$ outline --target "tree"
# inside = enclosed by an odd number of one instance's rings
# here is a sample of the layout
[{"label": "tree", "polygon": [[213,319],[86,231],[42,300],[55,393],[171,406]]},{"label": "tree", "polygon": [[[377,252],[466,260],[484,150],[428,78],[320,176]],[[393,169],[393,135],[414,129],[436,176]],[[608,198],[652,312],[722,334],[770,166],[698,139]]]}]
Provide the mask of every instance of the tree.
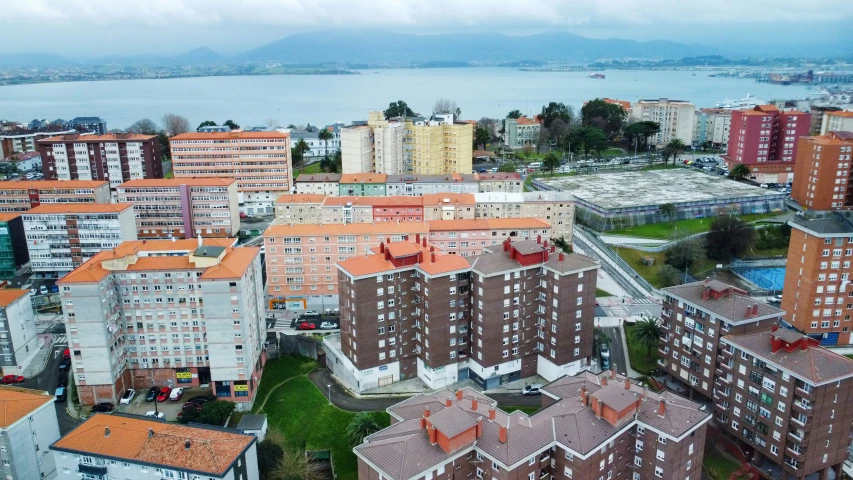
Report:
[{"label": "tree", "polygon": [[740,180],[751,177],[751,173],[748,166],[742,163],[741,163],[734,166],[730,172],[729,177],[736,180]]},{"label": "tree", "polygon": [[287,449],[284,453],[275,469],[270,476],[270,480],[323,480],[325,477],[321,467],[318,463],[308,456],[303,450]]},{"label": "tree", "polygon": [[627,113],[621,105],[609,103],[603,100],[596,98],[582,107],[581,112],[581,121],[584,126],[595,126],[602,129],[605,134],[611,141],[622,132],[627,117]]},{"label": "tree", "polygon": [[183,411],[179,422],[184,424],[191,423],[199,423],[218,426],[223,426],[233,412],[236,406],[233,402],[218,400],[214,400],[205,403],[200,410],[190,408]]},{"label": "tree", "polygon": [[182,134],[190,131],[190,127],[189,120],[183,116],[171,113],[168,113],[163,116],[162,121],[163,128],[166,134],[170,137]]},{"label": "tree", "polygon": [[570,128],[568,124],[564,120],[560,119],[555,119],[551,124],[546,130],[548,135],[549,141],[555,144],[560,145],[564,140]]},{"label": "tree", "polygon": [[257,457],[260,476],[262,480],[270,479],[272,474],[279,464],[285,452],[281,445],[272,439],[268,437],[261,442],[257,444]]},{"label": "tree", "polygon": [[391,102],[388,108],[384,112],[386,120],[394,117],[411,116],[416,116],[416,113],[408,107],[408,105],[403,100],[399,100],[396,102]]},{"label": "tree", "polygon": [[161,158],[165,161],[169,159],[171,154],[170,149],[170,144],[168,135],[164,132],[160,131],[157,135],[158,135],[158,141],[161,153]]},{"label": "tree", "polygon": [[326,128],[322,128],[318,133],[318,140],[323,141],[325,146],[325,154],[324,156],[327,161],[328,159],[328,142],[334,138],[334,133]]},{"label": "tree", "polygon": [[128,132],[131,133],[149,135],[153,135],[157,134],[157,126],[155,122],[150,119],[146,118],[137,121],[128,128]]},{"label": "tree", "polygon": [[292,156],[292,164],[294,168],[301,167],[304,163],[304,158],[306,153],[310,151],[310,147],[307,143],[303,138],[299,138],[292,148],[291,150]]},{"label": "tree", "polygon": [[550,152],[543,157],[542,167],[548,170],[552,176],[554,169],[560,167],[560,159],[558,155],[554,152]]},{"label": "tree", "polygon": [[674,286],[679,284],[683,273],[671,265],[667,264],[663,264],[657,272],[657,279],[663,288],[664,287]]},{"label": "tree", "polygon": [[197,131],[200,131],[202,128],[210,126],[217,126],[216,122],[210,120],[206,120],[199,124],[198,128],[197,126]]},{"label": "tree", "polygon": [[540,125],[537,138],[535,142],[535,147],[536,153],[541,153],[541,148],[548,144],[549,144],[549,137],[548,130]]},{"label": "tree", "polygon": [[491,137],[488,131],[484,127],[476,126],[475,129],[473,139],[473,146],[474,150],[479,149],[480,144],[484,148],[489,142]]},{"label": "tree", "polygon": [[360,445],[364,440],[364,438],[380,430],[382,426],[378,416],[373,412],[360,412],[354,416],[347,428],[346,434],[350,444],[353,447]]},{"label": "tree", "polygon": [[551,102],[547,105],[542,107],[541,115],[542,123],[546,129],[550,127],[552,122],[558,119],[560,119],[569,125],[572,123],[573,109],[563,103]]},{"label": "tree", "polygon": [[477,121],[477,127],[485,129],[488,134],[489,142],[494,142],[499,140],[499,137],[496,133],[498,129],[498,122],[494,119],[484,117]]},{"label": "tree", "polygon": [[685,151],[687,147],[682,140],[678,138],[673,138],[664,148],[664,152],[668,152],[673,158],[673,165],[677,160],[678,156]]},{"label": "tree", "polygon": [[556,238],[552,238],[552,243],[558,248],[565,253],[573,253],[573,247],[571,243],[566,241],[564,237],[560,236],[562,237]]},{"label": "tree", "polygon": [[342,152],[339,150],[337,150],[332,161],[330,162],[329,169],[329,173],[338,173],[342,172]]},{"label": "tree", "polygon": [[449,99],[443,98],[438,98],[434,104],[433,109],[433,113],[438,114],[453,114],[458,118],[461,114],[461,109],[457,105],[455,101]]},{"label": "tree", "polygon": [[223,125],[228,127],[232,130],[238,130],[240,129],[240,125],[229,119],[224,122]]},{"label": "tree", "polygon": [[677,208],[674,204],[670,203],[661,204],[659,208],[662,215],[666,217],[668,221],[672,221],[675,219],[677,212]]},{"label": "tree", "polygon": [[522,116],[522,113],[518,109],[510,111],[507,115],[507,118],[513,119],[517,119]]},{"label": "tree", "polygon": [[630,124],[624,130],[624,136],[629,139],[629,141],[632,145],[636,140],[638,150],[645,150],[648,144],[648,138],[656,134],[660,131],[660,127],[659,123],[651,121],[643,121]]},{"label": "tree", "polygon": [[708,244],[708,256],[711,258],[724,261],[728,261],[732,258],[740,255],[751,247],[754,236],[754,230],[753,226],[734,216],[724,215],[715,218],[706,237]]},{"label": "tree", "polygon": [[590,152],[594,152],[598,155],[607,148],[609,143],[607,137],[599,128],[591,127],[577,127],[569,136],[574,139],[575,144],[583,150],[587,156]]},{"label": "tree", "polygon": [[699,237],[689,238],[677,242],[668,249],[665,254],[666,263],[682,271],[689,268],[705,256],[705,248],[704,241]]},{"label": "tree", "polygon": [[504,162],[498,167],[498,171],[501,172],[505,172],[507,173],[516,171],[517,168],[515,164],[511,162]]},{"label": "tree", "polygon": [[651,360],[652,352],[658,348],[661,332],[660,321],[656,318],[643,316],[633,327],[631,336],[633,341],[641,346],[646,348],[647,353],[646,358]]},{"label": "tree", "polygon": [[527,160],[531,156],[534,150],[534,149],[531,145],[527,144],[522,147],[521,155],[522,154]]}]

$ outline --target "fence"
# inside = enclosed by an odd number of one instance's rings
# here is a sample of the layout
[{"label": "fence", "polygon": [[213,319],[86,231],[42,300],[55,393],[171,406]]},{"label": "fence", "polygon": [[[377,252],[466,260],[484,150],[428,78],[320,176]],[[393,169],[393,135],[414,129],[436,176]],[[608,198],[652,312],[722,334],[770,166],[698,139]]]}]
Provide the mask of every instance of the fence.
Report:
[{"label": "fence", "polygon": [[286,355],[297,354],[301,356],[308,357],[316,360],[319,356],[319,352],[322,348],[322,340],[317,339],[303,335],[282,335],[279,341],[279,350],[281,355]]},{"label": "fence", "polygon": [[650,294],[655,292],[657,289],[642,277],[635,273],[634,269],[624,260],[614,252],[602,241],[597,236],[594,232],[581,225],[575,224],[575,238],[588,243],[597,251],[605,256],[628,276],[633,274],[633,278],[625,278],[629,283],[633,283],[639,290],[645,290],[644,297],[646,292]]},{"label": "fence", "polygon": [[786,259],[782,258],[781,259],[741,260],[735,260],[729,266],[730,271],[753,287],[749,292],[754,295],[767,295],[779,293],[783,289],[785,274]]}]

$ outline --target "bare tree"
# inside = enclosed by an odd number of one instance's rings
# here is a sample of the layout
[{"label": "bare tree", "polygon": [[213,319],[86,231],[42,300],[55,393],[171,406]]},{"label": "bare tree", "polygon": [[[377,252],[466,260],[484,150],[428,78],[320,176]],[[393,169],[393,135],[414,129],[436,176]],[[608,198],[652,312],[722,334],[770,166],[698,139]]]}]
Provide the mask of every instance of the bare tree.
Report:
[{"label": "bare tree", "polygon": [[141,134],[145,134],[152,135],[157,133],[157,125],[153,120],[146,118],[143,119],[139,120],[130,126],[127,130],[130,133]]},{"label": "bare tree", "polygon": [[280,128],[281,125],[280,125],[279,121],[273,118],[269,118],[264,121],[264,123],[269,129],[274,130],[278,128]]},{"label": "bare tree", "polygon": [[438,114],[453,114],[458,117],[461,113],[461,109],[457,105],[455,101],[449,99],[443,98],[439,98],[435,103],[433,107],[433,113]]},{"label": "bare tree", "polygon": [[167,113],[162,117],[162,122],[165,133],[169,136],[179,135],[190,131],[190,124],[188,118],[172,113]]}]

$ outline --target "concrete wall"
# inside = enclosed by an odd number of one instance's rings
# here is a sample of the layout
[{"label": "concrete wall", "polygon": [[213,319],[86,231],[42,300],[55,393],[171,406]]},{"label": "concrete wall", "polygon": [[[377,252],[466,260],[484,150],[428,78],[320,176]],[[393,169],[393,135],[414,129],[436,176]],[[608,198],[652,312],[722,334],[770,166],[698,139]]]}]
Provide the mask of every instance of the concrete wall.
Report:
[{"label": "concrete wall", "polygon": [[48,402],[4,431],[4,436],[0,440],[0,444],[6,447],[5,451],[0,452],[0,458],[10,461],[10,466],[0,465],[0,472],[4,473],[6,479],[10,478],[14,480],[51,479],[57,475],[53,457],[50,453],[49,446],[60,438],[55,408],[52,402]]}]

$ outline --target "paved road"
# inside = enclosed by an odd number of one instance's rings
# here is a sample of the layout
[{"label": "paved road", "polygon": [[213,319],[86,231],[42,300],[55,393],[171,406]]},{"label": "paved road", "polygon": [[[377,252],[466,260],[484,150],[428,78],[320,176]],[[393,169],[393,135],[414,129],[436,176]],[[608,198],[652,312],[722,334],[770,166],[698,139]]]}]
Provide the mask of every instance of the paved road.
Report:
[{"label": "paved road", "polygon": [[[309,378],[322,393],[328,398],[329,390],[331,384],[331,401],[336,407],[349,411],[383,411],[387,408],[408,398],[410,396],[355,398],[349,392],[332,378],[329,369],[321,368],[313,371],[309,374]],[[539,396],[524,396],[520,394],[510,394],[487,394],[492,398],[497,401],[499,406],[539,406],[541,401]]]},{"label": "paved road", "polygon": [[577,244],[585,254],[599,260],[600,266],[626,293],[635,298],[645,298],[645,294],[638,289],[632,284],[625,280],[624,276],[629,274],[619,269],[617,269],[610,265],[606,260],[599,258],[596,252],[587,242],[582,236],[576,233],[580,230],[575,228],[575,234],[573,237],[573,243]]},{"label": "paved road", "polygon": [[626,375],[626,353],[623,348],[622,341],[623,331],[621,327],[602,327],[603,332],[611,339],[610,349],[611,353],[611,364],[615,364],[618,373],[622,375]]}]

